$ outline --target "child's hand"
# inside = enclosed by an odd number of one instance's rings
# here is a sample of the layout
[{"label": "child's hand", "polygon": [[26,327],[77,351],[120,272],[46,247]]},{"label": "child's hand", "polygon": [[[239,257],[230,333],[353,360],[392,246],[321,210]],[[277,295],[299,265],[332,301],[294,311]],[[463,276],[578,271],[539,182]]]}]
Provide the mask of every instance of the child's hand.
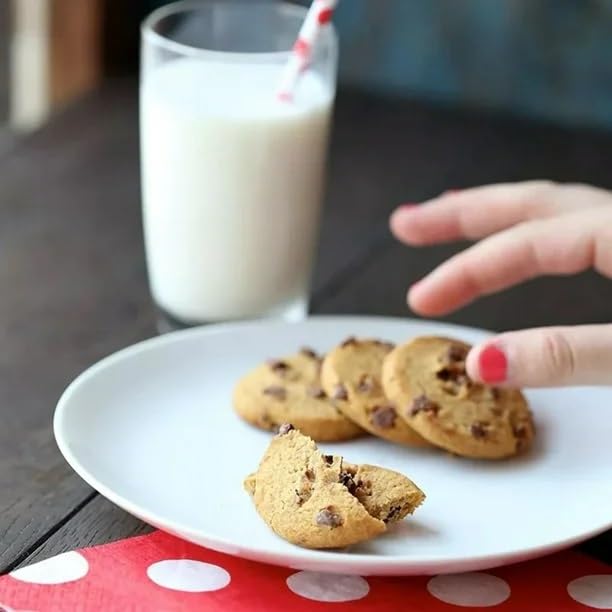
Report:
[{"label": "child's hand", "polygon": [[[404,243],[416,246],[460,239],[482,239],[478,243],[448,260],[409,289],[408,302],[414,311],[427,316],[443,315],[478,298],[540,275],[568,275],[593,267],[602,274],[612,278],[612,193],[584,185],[559,185],[549,182],[535,181],[526,183],[493,185],[446,194],[419,206],[405,206],[396,210],[391,218],[392,232]],[[612,325],[538,329],[505,333],[471,351],[467,362],[468,374],[476,380],[503,385],[520,386],[538,386],[612,383]]]}]

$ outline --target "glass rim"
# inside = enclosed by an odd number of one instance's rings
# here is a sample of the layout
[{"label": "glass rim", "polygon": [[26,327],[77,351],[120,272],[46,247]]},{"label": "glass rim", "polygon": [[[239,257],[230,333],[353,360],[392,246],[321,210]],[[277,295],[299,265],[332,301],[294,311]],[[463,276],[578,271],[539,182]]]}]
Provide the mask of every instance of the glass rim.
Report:
[{"label": "glass rim", "polygon": [[[183,56],[215,58],[232,61],[271,61],[288,60],[291,53],[291,48],[283,51],[254,52],[242,52],[222,51],[193,46],[175,41],[155,31],[153,26],[166,17],[193,9],[200,9],[204,6],[200,0],[179,0],[153,10],[142,22],[140,28],[142,41],[154,45]],[[288,2],[282,1],[273,4],[275,8],[283,13],[297,15],[303,20],[308,12],[307,8]],[[331,22],[324,27],[324,42],[330,46],[334,53],[337,48],[337,36],[335,28]]]}]

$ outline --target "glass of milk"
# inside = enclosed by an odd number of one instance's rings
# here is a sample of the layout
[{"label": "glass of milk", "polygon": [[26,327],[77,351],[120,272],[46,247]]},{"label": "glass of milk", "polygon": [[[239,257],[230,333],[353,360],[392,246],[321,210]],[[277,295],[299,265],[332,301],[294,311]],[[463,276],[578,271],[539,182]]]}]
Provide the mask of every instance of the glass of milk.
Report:
[{"label": "glass of milk", "polygon": [[299,80],[293,102],[280,102],[275,95],[281,75],[307,10],[293,4],[238,0],[200,0],[175,3],[156,11],[143,23],[140,112],[143,219],[148,272],[153,300],[173,326],[187,326],[222,321],[270,317],[298,320],[307,315],[310,278],[318,239],[318,229],[324,189],[327,146],[336,83],[337,41],[332,25],[325,26],[310,65]]}]

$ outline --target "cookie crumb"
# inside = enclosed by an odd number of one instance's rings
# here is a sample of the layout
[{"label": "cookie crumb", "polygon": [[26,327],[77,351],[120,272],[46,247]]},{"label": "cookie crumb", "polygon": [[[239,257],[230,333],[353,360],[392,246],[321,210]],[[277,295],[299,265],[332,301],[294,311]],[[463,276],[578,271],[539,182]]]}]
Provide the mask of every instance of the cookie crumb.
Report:
[{"label": "cookie crumb", "polygon": [[341,516],[337,513],[335,508],[333,506],[329,506],[322,509],[317,513],[315,521],[317,525],[321,526],[325,526],[333,528],[339,527],[343,524],[343,520]]},{"label": "cookie crumb", "polygon": [[374,425],[381,428],[386,429],[394,427],[397,416],[396,410],[393,405],[375,406],[370,416],[370,422]]},{"label": "cookie crumb", "polygon": [[287,395],[286,389],[281,386],[270,386],[263,389],[263,394],[270,396],[274,398],[282,401],[286,399]]}]

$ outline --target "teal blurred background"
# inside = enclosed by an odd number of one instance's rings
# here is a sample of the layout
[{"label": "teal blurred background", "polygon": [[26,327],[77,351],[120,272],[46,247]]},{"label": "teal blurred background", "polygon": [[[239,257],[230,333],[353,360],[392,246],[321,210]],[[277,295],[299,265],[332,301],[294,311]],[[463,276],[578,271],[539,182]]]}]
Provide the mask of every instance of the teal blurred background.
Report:
[{"label": "teal blurred background", "polygon": [[[341,0],[335,20],[341,39],[340,79],[342,84],[385,94],[398,95],[470,107],[493,109],[568,124],[581,124],[612,128],[612,0]],[[143,0],[145,13],[166,2],[162,0]]]}]

